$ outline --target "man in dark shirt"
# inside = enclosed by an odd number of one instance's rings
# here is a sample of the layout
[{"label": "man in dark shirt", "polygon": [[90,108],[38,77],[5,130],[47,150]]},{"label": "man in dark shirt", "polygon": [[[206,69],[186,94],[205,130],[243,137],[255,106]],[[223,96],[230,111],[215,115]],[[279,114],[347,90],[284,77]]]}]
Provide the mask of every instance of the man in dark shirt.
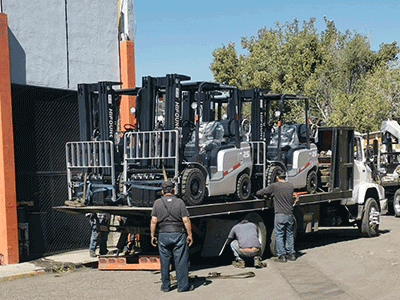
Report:
[{"label": "man in dark shirt", "polygon": [[294,185],[285,181],[286,175],[284,172],[276,176],[277,182],[271,184],[267,187],[256,192],[256,196],[261,197],[273,194],[274,213],[275,212],[274,228],[276,241],[276,247],[278,258],[274,261],[281,262],[286,262],[287,260],[296,261],[296,256],[294,246],[293,224],[294,224],[293,208],[295,200],[294,195]]},{"label": "man in dark shirt", "polygon": [[[161,290],[167,293],[170,289],[170,282],[169,267],[173,256],[175,265],[177,282],[177,288],[178,292],[193,290],[193,286],[189,286],[188,269],[188,262],[189,256],[188,247],[193,243],[191,224],[189,214],[183,201],[174,195],[174,185],[172,181],[168,180],[161,184],[163,196],[155,201],[152,211],[150,228],[151,234],[151,244],[155,247],[157,243],[160,255],[161,273],[161,279],[162,281]],[[157,223],[159,228],[159,232],[158,241],[155,234]]]},{"label": "man in dark shirt", "polygon": [[259,256],[261,249],[261,244],[258,237],[258,230],[257,225],[245,219],[234,226],[229,233],[228,238],[227,245],[230,241],[230,245],[235,257],[235,261],[231,264],[236,267],[241,268],[245,268],[245,262],[243,258],[254,258],[254,265],[257,269],[267,265],[261,261],[261,257]]}]

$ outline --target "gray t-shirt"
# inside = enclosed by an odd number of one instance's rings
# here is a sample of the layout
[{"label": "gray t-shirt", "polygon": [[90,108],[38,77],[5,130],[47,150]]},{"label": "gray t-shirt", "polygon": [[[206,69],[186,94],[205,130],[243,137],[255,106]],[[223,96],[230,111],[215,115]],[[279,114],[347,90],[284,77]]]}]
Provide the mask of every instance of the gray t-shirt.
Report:
[{"label": "gray t-shirt", "polygon": [[155,201],[152,211],[151,216],[157,217],[157,222],[160,228],[160,231],[162,231],[161,229],[169,225],[174,225],[183,228],[183,224],[182,217],[188,217],[189,215],[188,211],[183,201],[179,198],[174,195],[165,195]]},{"label": "gray t-shirt", "polygon": [[293,184],[286,182],[276,182],[261,190],[257,191],[256,196],[263,196],[271,194],[273,195],[274,203],[274,209],[275,213],[293,214],[293,205],[295,200],[293,196],[294,188]]},{"label": "gray t-shirt", "polygon": [[257,225],[251,222],[247,221],[242,221],[234,226],[231,230],[228,237],[230,239],[236,239],[238,240],[239,248],[253,248],[251,247],[261,248],[261,246],[260,242],[258,238],[258,230]]}]

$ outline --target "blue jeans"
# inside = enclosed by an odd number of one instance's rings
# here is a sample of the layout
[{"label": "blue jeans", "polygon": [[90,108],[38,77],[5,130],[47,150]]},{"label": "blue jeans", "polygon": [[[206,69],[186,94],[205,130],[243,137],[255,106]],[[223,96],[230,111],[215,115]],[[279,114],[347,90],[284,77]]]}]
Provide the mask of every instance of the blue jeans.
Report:
[{"label": "blue jeans", "polygon": [[173,233],[160,233],[158,239],[158,246],[160,255],[161,273],[161,278],[162,284],[161,289],[165,290],[169,290],[170,286],[170,282],[169,267],[173,256],[175,266],[177,283],[177,287],[178,291],[186,290],[189,288],[188,267],[188,263],[189,255],[188,248],[186,240],[186,233],[175,232]]},{"label": "blue jeans", "polygon": [[278,257],[287,254],[295,254],[294,245],[293,227],[294,221],[294,216],[280,213],[275,214],[274,226],[276,242],[276,248]]},{"label": "blue jeans", "polygon": [[239,259],[241,257],[252,257],[256,256],[260,253],[260,249],[252,251],[247,251],[240,248],[239,247],[238,240],[233,240],[230,245],[234,255],[236,259]]},{"label": "blue jeans", "polygon": [[91,228],[91,234],[90,241],[89,250],[95,251],[98,245],[100,254],[103,255],[107,253],[107,246],[108,232],[104,231],[100,231],[100,227],[98,223],[98,220],[94,219],[95,220],[90,220]]}]

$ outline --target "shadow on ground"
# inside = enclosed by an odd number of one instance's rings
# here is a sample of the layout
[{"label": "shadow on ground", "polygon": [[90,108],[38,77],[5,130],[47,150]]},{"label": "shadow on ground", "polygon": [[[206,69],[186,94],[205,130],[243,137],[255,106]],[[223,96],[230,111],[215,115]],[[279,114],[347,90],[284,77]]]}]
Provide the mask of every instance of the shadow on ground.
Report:
[{"label": "shadow on ground", "polygon": [[[295,246],[297,251],[330,245],[331,244],[337,243],[354,240],[361,238],[365,238],[361,234],[357,228],[321,228],[316,232],[310,233],[297,236]],[[381,235],[390,232],[390,230],[382,230],[378,233]]]}]

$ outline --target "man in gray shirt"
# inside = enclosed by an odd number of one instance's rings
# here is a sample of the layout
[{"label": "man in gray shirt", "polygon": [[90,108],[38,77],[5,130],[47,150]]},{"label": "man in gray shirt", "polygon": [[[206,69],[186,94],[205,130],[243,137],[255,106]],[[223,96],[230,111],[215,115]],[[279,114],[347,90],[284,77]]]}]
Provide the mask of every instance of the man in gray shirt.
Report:
[{"label": "man in gray shirt", "polygon": [[256,192],[256,196],[261,197],[269,195],[273,195],[273,201],[275,216],[274,227],[276,242],[276,247],[278,258],[274,261],[281,262],[285,262],[288,260],[294,261],[296,258],[294,247],[294,240],[293,229],[294,225],[293,206],[295,201],[294,194],[294,185],[286,181],[286,173],[281,173],[276,178],[277,182],[271,184],[267,187]]},{"label": "man in gray shirt", "polygon": [[261,249],[261,244],[258,237],[258,230],[257,225],[245,219],[234,226],[231,230],[229,234],[227,243],[231,242],[230,245],[235,257],[235,261],[231,264],[236,267],[241,268],[245,268],[245,262],[243,258],[254,258],[254,265],[257,269],[267,265],[261,261],[261,257],[259,256]]}]

